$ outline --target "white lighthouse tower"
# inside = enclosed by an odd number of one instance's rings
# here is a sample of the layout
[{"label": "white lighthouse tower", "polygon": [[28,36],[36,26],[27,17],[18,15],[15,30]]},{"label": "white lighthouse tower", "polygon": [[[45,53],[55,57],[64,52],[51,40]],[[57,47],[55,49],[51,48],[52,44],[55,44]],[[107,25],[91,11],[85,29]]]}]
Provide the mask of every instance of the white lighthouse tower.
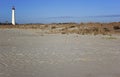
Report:
[{"label": "white lighthouse tower", "polygon": [[16,23],[15,18],[15,7],[13,5],[12,10],[12,25],[15,25],[15,21]]}]

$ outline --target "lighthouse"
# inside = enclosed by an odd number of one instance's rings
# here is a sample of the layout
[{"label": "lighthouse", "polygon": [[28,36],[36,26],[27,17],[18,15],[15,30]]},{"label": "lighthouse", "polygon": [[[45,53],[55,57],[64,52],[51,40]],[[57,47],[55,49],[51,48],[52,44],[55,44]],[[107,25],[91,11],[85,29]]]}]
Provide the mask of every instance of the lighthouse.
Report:
[{"label": "lighthouse", "polygon": [[15,7],[13,5],[12,10],[12,25],[15,25]]}]

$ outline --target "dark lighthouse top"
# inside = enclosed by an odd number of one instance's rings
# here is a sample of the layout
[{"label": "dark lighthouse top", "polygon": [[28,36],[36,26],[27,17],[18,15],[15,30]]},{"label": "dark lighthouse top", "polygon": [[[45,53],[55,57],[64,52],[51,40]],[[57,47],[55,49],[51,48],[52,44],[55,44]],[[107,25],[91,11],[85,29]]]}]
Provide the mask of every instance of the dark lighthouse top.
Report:
[{"label": "dark lighthouse top", "polygon": [[15,10],[15,7],[13,5],[12,10]]}]

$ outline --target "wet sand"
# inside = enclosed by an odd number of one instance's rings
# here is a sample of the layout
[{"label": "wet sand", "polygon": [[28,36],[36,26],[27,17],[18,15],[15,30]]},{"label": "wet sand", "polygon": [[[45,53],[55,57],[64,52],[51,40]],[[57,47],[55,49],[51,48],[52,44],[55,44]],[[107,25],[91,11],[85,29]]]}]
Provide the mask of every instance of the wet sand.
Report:
[{"label": "wet sand", "polygon": [[66,35],[58,34],[44,34],[37,30],[13,29],[0,29],[0,77],[120,77],[120,36],[118,35],[114,35],[110,36],[106,35],[95,35],[97,36],[91,35],[82,35],[72,34]]}]

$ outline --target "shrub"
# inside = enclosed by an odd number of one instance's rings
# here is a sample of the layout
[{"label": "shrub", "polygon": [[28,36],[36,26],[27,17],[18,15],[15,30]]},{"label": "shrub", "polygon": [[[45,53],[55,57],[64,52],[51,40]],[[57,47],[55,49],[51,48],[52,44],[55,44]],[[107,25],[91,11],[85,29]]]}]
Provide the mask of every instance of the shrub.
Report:
[{"label": "shrub", "polygon": [[56,27],[57,26],[52,26],[51,29],[55,29]]},{"label": "shrub", "polygon": [[113,26],[114,30],[116,30],[120,29],[120,27],[118,26],[114,26],[114,28]]}]

